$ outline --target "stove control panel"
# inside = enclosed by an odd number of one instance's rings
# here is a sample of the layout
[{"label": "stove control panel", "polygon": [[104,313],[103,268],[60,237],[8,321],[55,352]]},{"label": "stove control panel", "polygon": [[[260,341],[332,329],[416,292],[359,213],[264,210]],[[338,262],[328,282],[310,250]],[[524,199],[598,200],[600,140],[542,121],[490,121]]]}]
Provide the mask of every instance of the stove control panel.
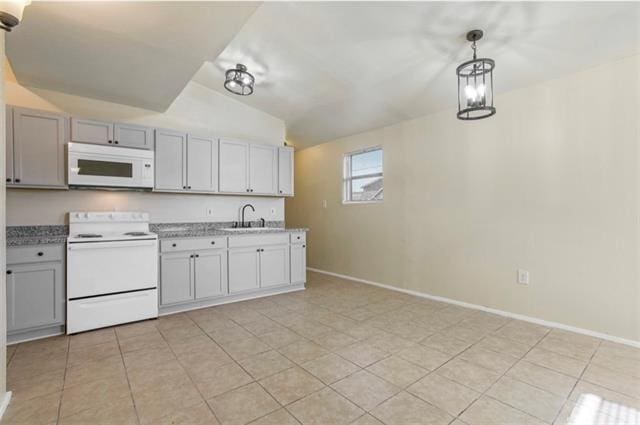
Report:
[{"label": "stove control panel", "polygon": [[148,222],[150,217],[148,213],[140,212],[69,212],[69,223],[103,223],[107,222],[120,223],[126,223],[139,222],[141,223]]}]

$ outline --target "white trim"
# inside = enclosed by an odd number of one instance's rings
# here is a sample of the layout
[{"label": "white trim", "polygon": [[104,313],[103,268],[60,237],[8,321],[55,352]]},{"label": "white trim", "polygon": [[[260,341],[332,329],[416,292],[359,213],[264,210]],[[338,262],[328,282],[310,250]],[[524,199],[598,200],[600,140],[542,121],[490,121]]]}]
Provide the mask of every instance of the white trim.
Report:
[{"label": "white trim", "polygon": [[12,396],[12,392],[11,391],[7,391],[4,395],[4,396],[1,403],[0,404],[0,419],[2,418],[8,407]]},{"label": "white trim", "polygon": [[548,327],[560,329],[581,334],[598,338],[609,341],[640,348],[640,342],[590,330],[528,316],[492,308],[476,304],[469,303],[443,297],[420,292],[408,289],[400,288],[368,280],[340,274],[323,270],[307,267],[307,270],[375,286],[419,297],[447,303],[473,309],[487,312]]}]

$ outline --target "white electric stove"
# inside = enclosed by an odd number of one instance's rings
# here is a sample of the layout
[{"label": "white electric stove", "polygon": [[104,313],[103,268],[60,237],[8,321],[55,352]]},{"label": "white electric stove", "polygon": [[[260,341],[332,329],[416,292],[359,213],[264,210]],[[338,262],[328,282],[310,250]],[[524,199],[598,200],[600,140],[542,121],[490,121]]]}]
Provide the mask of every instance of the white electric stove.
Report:
[{"label": "white electric stove", "polygon": [[69,217],[69,235],[67,242],[67,334],[157,317],[158,313],[158,297],[157,293],[158,275],[158,242],[156,234],[149,232],[149,217],[148,213],[130,212],[70,212]]}]

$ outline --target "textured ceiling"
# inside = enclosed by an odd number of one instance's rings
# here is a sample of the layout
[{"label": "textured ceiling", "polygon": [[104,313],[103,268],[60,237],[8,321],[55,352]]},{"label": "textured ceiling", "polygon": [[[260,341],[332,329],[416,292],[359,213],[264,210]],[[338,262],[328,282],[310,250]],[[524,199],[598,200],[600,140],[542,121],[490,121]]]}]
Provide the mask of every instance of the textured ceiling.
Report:
[{"label": "textured ceiling", "polygon": [[[26,9],[23,23],[7,36],[7,54],[20,84],[54,90],[161,111],[166,109],[190,79],[286,121],[288,139],[301,148],[456,106],[455,66],[472,55],[464,34],[470,29],[482,28],[486,36],[479,44],[479,55],[496,59],[496,105],[500,114],[500,92],[519,88],[618,58],[640,52],[640,2],[268,2],[263,4],[239,2],[123,2],[35,2]],[[223,89],[224,71],[239,62],[246,64],[257,80],[255,94],[247,97],[234,96]]]},{"label": "textured ceiling", "polygon": [[[230,96],[285,120],[288,138],[300,148],[416,117],[433,111],[457,106],[455,68],[461,61],[470,59],[471,51],[465,35],[468,30],[478,28],[485,30],[485,37],[479,44],[479,55],[496,59],[496,87],[498,93],[525,86],[613,59],[639,52],[640,3],[585,2],[349,2],[274,2],[261,5],[224,51],[201,68],[193,80],[223,93],[223,71],[237,62],[245,63],[257,78],[255,93],[247,97]],[[499,113],[500,101],[497,95],[496,104]]]},{"label": "textured ceiling", "polygon": [[26,8],[23,21],[15,30],[6,36],[6,52],[18,80],[23,85],[60,91],[160,111],[165,111],[205,61],[216,56],[223,50],[259,4],[254,2],[102,2],[50,2],[36,1]]}]

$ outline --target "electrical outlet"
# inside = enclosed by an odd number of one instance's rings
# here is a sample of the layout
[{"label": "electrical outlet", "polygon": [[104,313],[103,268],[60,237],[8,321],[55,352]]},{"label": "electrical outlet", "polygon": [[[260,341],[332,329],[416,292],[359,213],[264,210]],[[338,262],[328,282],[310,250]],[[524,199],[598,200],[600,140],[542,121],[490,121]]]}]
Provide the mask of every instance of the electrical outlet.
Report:
[{"label": "electrical outlet", "polygon": [[275,216],[276,214],[276,209],[275,207],[271,207],[270,210],[270,212],[271,216]]},{"label": "electrical outlet", "polygon": [[212,207],[208,207],[206,210],[206,216],[208,217],[212,217],[214,214],[214,209]]},{"label": "electrical outlet", "polygon": [[327,200],[322,200],[322,208],[325,208],[326,210],[327,206]]},{"label": "electrical outlet", "polygon": [[530,281],[529,277],[529,273],[527,270],[519,269],[517,271],[517,283],[523,285],[529,285],[529,281]]}]

